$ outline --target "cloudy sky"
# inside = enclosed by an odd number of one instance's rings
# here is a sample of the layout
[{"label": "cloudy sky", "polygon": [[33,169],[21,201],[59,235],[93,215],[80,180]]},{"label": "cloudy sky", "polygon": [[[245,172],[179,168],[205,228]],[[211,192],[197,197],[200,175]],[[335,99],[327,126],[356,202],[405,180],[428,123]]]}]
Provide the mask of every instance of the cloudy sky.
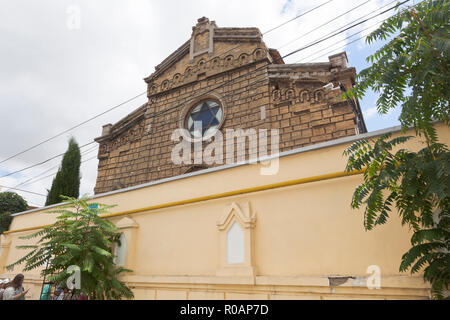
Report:
[{"label": "cloudy sky", "polygon": [[[187,40],[198,18],[205,16],[215,21],[219,27],[257,27],[264,32],[323,3],[327,4],[263,36],[266,46],[278,49],[284,55],[326,35],[363,16],[372,17],[390,6],[377,10],[393,0],[274,0],[270,1],[256,0],[199,1],[113,0],[27,0],[0,0],[0,161],[43,141],[146,90],[144,78],[152,73],[155,66]],[[0,177],[65,152],[71,134],[82,146],[101,134],[102,124],[114,123],[145,102],[145,95],[23,154],[0,164]],[[354,41],[374,29],[377,23],[389,15],[391,11],[324,42],[287,58],[286,63],[326,61],[329,55],[346,50],[349,58],[349,63],[359,71],[366,67],[365,57],[376,50],[380,45],[367,46],[363,40]],[[45,195],[62,158],[56,158],[41,165],[0,179],[0,192],[15,187]],[[375,94],[370,94],[360,102],[369,132],[397,124],[398,110],[381,117],[375,112]],[[82,167],[81,194],[92,194],[96,178],[96,142],[82,149]],[[17,191],[32,205],[44,205],[45,196]],[[336,18],[352,9],[348,14]]]}]

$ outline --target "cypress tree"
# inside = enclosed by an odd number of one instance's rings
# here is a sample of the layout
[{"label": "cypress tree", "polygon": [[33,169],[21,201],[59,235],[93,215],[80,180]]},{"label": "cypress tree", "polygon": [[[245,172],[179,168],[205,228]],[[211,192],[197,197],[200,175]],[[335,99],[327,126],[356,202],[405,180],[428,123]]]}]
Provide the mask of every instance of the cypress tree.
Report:
[{"label": "cypress tree", "polygon": [[66,152],[63,157],[61,165],[52,183],[51,189],[48,190],[47,199],[45,205],[60,203],[62,200],[61,196],[65,196],[69,197],[78,198],[79,194],[80,180],[80,170],[81,156],[79,147],[73,136],[69,142],[68,150]]}]

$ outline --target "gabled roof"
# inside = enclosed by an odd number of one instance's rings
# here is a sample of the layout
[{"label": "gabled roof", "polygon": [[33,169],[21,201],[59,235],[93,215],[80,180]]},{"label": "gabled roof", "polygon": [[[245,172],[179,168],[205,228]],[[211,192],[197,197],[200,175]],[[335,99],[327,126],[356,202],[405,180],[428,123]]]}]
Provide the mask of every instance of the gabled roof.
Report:
[{"label": "gabled roof", "polygon": [[254,27],[241,27],[243,28],[228,27],[218,28],[214,20],[210,22],[208,18],[204,17],[198,19],[197,25],[193,27],[191,38],[184,43],[159,64],[155,68],[155,72],[143,80],[150,82],[162,74],[175,63],[188,54],[192,54],[193,39],[200,31],[200,33],[207,29],[212,30],[212,38],[213,42],[217,41],[222,42],[262,42],[262,35],[259,29]]}]

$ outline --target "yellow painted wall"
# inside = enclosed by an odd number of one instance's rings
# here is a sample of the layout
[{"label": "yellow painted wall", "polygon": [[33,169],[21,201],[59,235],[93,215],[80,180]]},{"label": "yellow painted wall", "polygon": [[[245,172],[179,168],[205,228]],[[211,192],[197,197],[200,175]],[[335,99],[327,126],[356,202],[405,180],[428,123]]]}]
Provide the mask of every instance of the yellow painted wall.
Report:
[{"label": "yellow painted wall", "polygon": [[[410,235],[406,227],[402,227],[397,214],[392,214],[388,223],[368,232],[364,231],[362,210],[351,210],[350,201],[354,188],[363,180],[361,174],[242,194],[113,217],[109,218],[118,225],[127,216],[139,226],[127,230],[129,258],[134,253],[127,266],[135,271],[124,278],[133,288],[137,299],[324,299],[347,298],[370,299],[428,299],[429,291],[421,276],[398,272],[402,254],[410,247]],[[343,171],[347,160],[341,154],[350,142],[281,157],[279,174],[271,176],[259,175],[260,164],[245,165],[144,187],[130,191],[101,196],[94,201],[109,204],[118,204],[110,212],[115,213],[226,192]],[[231,268],[229,275],[220,275],[220,257],[225,253],[220,244],[220,231],[216,224],[233,202],[242,207],[247,201],[252,211],[257,218],[253,228],[244,229],[254,238],[251,247],[254,274],[242,269]],[[25,242],[17,238],[34,231],[4,233],[1,238],[0,267],[14,262],[25,252],[14,247]],[[53,223],[54,217],[41,210],[16,216],[10,226],[11,231]],[[371,264],[381,267],[381,289],[368,289],[365,284],[366,270]],[[40,287],[38,272],[25,273],[27,284],[32,287],[28,299],[38,298]],[[356,276],[340,286],[330,287],[328,276]],[[441,142],[450,143],[450,129],[440,123],[437,127]],[[418,149],[422,144],[416,139],[407,143],[408,148]],[[0,278],[15,275],[4,272]]]}]

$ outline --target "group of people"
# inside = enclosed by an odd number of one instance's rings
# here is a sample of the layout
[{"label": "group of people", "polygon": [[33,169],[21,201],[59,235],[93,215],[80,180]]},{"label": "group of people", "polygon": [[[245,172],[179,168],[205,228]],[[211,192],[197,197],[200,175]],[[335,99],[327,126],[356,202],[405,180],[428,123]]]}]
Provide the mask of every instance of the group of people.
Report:
[{"label": "group of people", "polygon": [[52,285],[48,284],[44,286],[44,287],[41,294],[40,300],[86,300],[84,296],[76,294],[71,290],[66,287],[58,286],[56,287],[54,292],[52,296],[51,293]]},{"label": "group of people", "polygon": [[9,279],[0,280],[0,300],[25,300],[25,295],[28,293],[29,289],[25,290],[23,286],[22,286],[24,278],[24,274],[17,274],[11,282]]},{"label": "group of people", "polygon": [[[28,293],[29,289],[25,290],[23,286],[24,274],[17,274],[11,282],[9,279],[0,280],[0,300],[25,300],[25,295]],[[52,296],[51,292],[52,290],[52,285],[46,284],[43,288],[40,298],[40,300],[87,300],[87,297],[81,294],[75,294],[70,290],[67,287],[57,286]]]}]

